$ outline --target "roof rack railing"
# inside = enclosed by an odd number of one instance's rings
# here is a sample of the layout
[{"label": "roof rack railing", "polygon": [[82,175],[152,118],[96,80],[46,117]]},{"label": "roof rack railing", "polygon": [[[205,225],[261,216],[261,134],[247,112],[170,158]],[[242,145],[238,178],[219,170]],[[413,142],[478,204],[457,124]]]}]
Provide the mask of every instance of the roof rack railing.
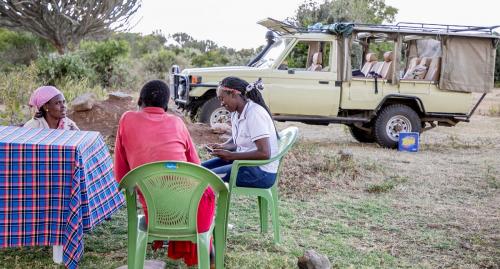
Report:
[{"label": "roof rack railing", "polygon": [[500,25],[494,26],[480,26],[458,25],[437,24],[429,23],[400,22],[394,25],[374,24],[364,24],[356,23],[355,25],[358,27],[364,27],[397,31],[410,31],[430,33],[456,33],[461,32],[481,34],[488,34],[490,35],[494,33],[494,29],[500,27]]}]

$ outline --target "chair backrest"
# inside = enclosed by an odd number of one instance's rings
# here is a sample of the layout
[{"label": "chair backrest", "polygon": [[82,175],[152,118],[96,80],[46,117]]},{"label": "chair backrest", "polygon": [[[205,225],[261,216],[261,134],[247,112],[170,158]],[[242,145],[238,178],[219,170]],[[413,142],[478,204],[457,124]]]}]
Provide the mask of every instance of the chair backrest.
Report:
[{"label": "chair backrest", "polygon": [[419,64],[421,59],[418,57],[413,57],[415,58],[411,58],[406,71],[403,77],[404,78],[411,78],[411,74],[414,70],[417,65]]},{"label": "chair backrest", "polygon": [[440,71],[440,67],[441,57],[433,57],[430,62],[429,67],[424,79],[427,80],[434,81],[438,81],[439,79]]},{"label": "chair backrest", "polygon": [[308,70],[306,71],[321,71],[322,69],[322,54],[321,52],[317,52],[313,54],[312,63],[310,67],[306,69]]},{"label": "chair backrest", "polygon": [[137,208],[136,197],[136,189],[138,188],[144,197],[148,211],[148,233],[151,235],[170,235],[174,237],[189,236],[193,236],[197,234],[197,214],[199,202],[203,193],[208,186],[212,188],[216,196],[228,196],[228,189],[221,179],[211,171],[198,165],[190,163],[178,161],[163,161],[145,164],[134,169],[125,175],[119,185],[121,189],[125,189],[127,198],[127,207]]},{"label": "chair backrest", "polygon": [[393,52],[391,51],[389,51],[384,53],[384,61],[381,68],[380,67],[380,72],[376,72],[383,78],[381,79],[388,79],[392,77],[393,70],[392,65],[393,67]]},{"label": "chair backrest", "polygon": [[[296,141],[298,137],[298,128],[293,126],[285,129],[280,132],[279,133],[279,150],[277,156],[276,156],[279,161],[278,173],[278,177],[281,169],[281,167],[283,162],[281,161],[284,156],[291,148]],[[275,184],[277,184],[277,179]]]},{"label": "chair backrest", "polygon": [[368,73],[371,71],[374,64],[377,63],[377,57],[375,53],[367,53],[365,59],[366,60],[365,63],[362,68],[361,71],[365,76],[368,76]]}]

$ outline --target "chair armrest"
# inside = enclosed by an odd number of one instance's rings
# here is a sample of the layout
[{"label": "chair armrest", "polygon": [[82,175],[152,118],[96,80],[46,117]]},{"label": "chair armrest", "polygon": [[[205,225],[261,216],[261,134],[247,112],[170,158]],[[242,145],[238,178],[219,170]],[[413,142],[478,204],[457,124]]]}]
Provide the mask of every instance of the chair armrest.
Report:
[{"label": "chair armrest", "polygon": [[272,158],[265,160],[237,160],[233,161],[231,170],[230,174],[229,187],[230,190],[234,187],[236,186],[236,180],[238,172],[241,167],[252,166],[259,166],[267,164],[280,159],[283,155],[284,154],[278,154]]}]

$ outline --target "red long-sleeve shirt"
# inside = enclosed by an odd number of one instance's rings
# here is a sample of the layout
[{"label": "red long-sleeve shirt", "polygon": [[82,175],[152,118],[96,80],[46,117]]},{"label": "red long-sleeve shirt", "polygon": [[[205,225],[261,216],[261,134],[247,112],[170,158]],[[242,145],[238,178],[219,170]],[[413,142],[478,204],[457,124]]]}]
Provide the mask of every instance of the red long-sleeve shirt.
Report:
[{"label": "red long-sleeve shirt", "polygon": [[[128,111],[123,114],[120,120],[116,136],[114,168],[116,178],[119,183],[126,173],[135,168],[143,164],[151,162],[169,160],[187,161],[193,163],[200,164],[200,160],[190,135],[183,121],[179,117],[166,113],[162,108],[154,107],[146,107],[139,111]],[[198,213],[198,232],[204,232],[208,231],[212,221],[214,213],[214,193],[210,188],[205,191],[200,201]],[[197,263],[197,255],[196,244],[189,242],[181,242],[169,241],[168,255],[173,259],[183,258],[188,266],[193,265]],[[147,211],[143,197],[139,194],[139,200],[143,205],[144,210],[147,216]]]}]

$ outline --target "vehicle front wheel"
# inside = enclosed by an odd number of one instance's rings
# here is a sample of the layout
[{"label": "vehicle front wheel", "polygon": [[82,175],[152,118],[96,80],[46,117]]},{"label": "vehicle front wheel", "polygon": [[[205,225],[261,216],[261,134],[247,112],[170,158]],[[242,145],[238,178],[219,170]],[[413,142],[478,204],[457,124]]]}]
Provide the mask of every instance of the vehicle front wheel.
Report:
[{"label": "vehicle front wheel", "polygon": [[374,130],[374,136],[376,141],[380,146],[390,148],[396,148],[398,144],[400,132],[421,132],[421,125],[420,118],[416,112],[411,108],[405,105],[399,104],[386,106],[377,117],[375,121]]},{"label": "vehicle front wheel", "polygon": [[350,124],[349,129],[351,134],[356,141],[363,143],[371,143],[375,142],[375,139],[373,133],[368,132],[364,130],[351,125]]},{"label": "vehicle front wheel", "polygon": [[212,127],[217,123],[225,123],[230,125],[230,115],[228,110],[221,106],[221,104],[217,97],[213,97],[205,102],[200,108],[199,121],[208,124]]}]

